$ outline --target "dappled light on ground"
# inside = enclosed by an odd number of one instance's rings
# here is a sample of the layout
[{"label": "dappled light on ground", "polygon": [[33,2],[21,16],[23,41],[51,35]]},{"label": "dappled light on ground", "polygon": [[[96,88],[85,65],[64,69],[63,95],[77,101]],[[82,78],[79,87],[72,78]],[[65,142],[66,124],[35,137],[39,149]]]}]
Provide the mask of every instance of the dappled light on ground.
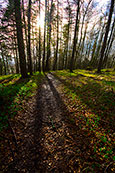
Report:
[{"label": "dappled light on ground", "polygon": [[[18,151],[15,151],[15,147],[13,143],[12,146],[14,153],[14,159],[8,146],[3,140],[1,147],[4,154],[4,158],[9,158],[3,163],[3,159],[2,162],[3,170],[11,172],[53,172],[96,172],[94,173],[103,172],[114,172],[114,159],[115,161],[114,152],[114,109],[114,75],[105,74],[99,75],[95,74],[95,73],[82,70],[77,70],[70,74],[68,71],[60,71],[49,73],[44,76],[43,74],[36,74],[24,81],[18,77],[11,80],[11,75],[9,78],[2,81],[9,92],[6,96],[12,96],[12,105],[16,102],[19,109],[14,108],[12,112],[16,112],[15,116],[11,119],[11,123],[15,132],[18,146]],[[10,93],[16,86],[18,87],[14,94],[10,95]],[[2,132],[10,135],[10,129],[7,130]],[[7,153],[3,151],[6,146]],[[12,86],[9,90],[10,84]]]},{"label": "dappled light on ground", "polygon": [[[79,125],[81,129],[86,130],[90,137],[91,135],[91,145],[93,149],[94,153],[94,156],[97,158],[96,154],[98,154],[98,158],[105,162],[114,161],[114,153],[113,149],[114,145],[114,119],[115,105],[114,107],[115,92],[114,94],[115,89],[113,84],[114,82],[110,80],[112,79],[110,78],[115,79],[113,74],[108,80],[108,75],[104,75],[103,74],[103,79],[104,80],[100,79],[102,76],[97,75],[94,73],[89,72],[89,73],[81,70],[81,72],[79,71],[75,71],[75,73],[69,73],[65,71],[61,71],[54,73],[54,76],[63,83],[62,85],[62,89],[65,94],[65,102],[72,116],[72,121]],[[103,80],[106,81],[103,84]]]}]

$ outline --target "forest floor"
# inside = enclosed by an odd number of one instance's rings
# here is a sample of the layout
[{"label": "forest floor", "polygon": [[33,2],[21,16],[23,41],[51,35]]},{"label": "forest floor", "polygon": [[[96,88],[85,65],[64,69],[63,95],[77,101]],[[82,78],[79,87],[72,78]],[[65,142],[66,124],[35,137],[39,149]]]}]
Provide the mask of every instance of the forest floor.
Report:
[{"label": "forest floor", "polygon": [[[42,75],[43,80],[36,94],[29,98],[23,101],[23,109],[18,110],[18,114],[11,119],[11,124],[15,133],[18,146],[18,151],[14,155],[14,159],[11,154],[10,159],[4,159],[1,163],[3,172],[19,172],[34,173],[56,172],[54,173],[69,172],[82,173],[89,172],[115,172],[114,162],[115,158],[114,153],[114,111],[115,88],[114,85],[115,75],[112,73],[110,77],[109,74],[99,76],[82,70],[71,73],[64,71],[60,71],[49,73],[43,77]],[[6,155],[7,146],[4,147],[4,143],[1,143],[2,150],[1,151],[1,156]],[[11,131],[8,129],[2,132],[7,135]],[[15,150],[15,147],[12,141],[11,147]],[[29,87],[31,82],[31,80],[29,80]],[[7,154],[11,153],[10,150]]]}]

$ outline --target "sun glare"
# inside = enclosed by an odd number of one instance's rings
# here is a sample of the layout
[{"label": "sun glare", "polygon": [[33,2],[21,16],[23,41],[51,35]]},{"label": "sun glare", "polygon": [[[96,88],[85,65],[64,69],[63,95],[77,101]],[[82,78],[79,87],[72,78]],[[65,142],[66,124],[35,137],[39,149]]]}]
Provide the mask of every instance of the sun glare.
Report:
[{"label": "sun glare", "polygon": [[43,30],[44,26],[44,14],[42,12],[39,19],[39,15],[37,18],[37,27],[41,27]]}]

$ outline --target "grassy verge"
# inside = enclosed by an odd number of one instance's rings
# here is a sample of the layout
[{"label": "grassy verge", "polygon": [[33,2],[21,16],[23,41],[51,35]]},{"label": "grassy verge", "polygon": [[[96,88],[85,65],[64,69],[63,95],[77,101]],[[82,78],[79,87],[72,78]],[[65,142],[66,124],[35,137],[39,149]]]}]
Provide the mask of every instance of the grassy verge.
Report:
[{"label": "grassy verge", "polygon": [[37,93],[36,92],[36,91],[39,86],[40,83],[44,76],[44,75],[45,74],[36,72],[34,75],[29,78],[25,79],[21,79],[19,74],[12,75],[0,76],[0,131],[4,128],[8,126],[7,121],[8,117],[12,117],[16,115],[19,110],[23,109],[23,102],[24,100],[28,100],[30,98]]},{"label": "grassy verge", "polygon": [[[96,74],[95,71],[91,72],[92,71],[80,70],[74,70],[74,73],[70,73],[69,71],[66,71],[62,70],[64,71],[59,71],[53,72],[54,76],[59,80],[62,82],[62,86],[61,90],[63,90],[65,99],[64,101],[68,108],[71,115],[70,122],[75,122],[78,127],[90,138],[90,148],[92,151],[92,155],[91,157],[97,161],[98,165],[97,164],[98,167],[103,166],[100,164],[106,164],[106,166],[115,161],[114,150],[114,138],[115,136],[114,129],[115,123],[114,125],[115,105],[115,72],[108,70],[110,71],[103,70],[102,74]],[[95,163],[92,163],[92,169],[96,166]]]}]

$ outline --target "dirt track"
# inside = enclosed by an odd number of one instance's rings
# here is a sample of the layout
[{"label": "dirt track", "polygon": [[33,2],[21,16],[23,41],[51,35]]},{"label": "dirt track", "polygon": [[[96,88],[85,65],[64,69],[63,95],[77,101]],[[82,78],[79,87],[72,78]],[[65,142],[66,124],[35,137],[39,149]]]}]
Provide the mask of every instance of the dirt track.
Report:
[{"label": "dirt track", "polygon": [[[52,74],[48,74],[45,78],[44,81],[39,89],[36,97],[32,99],[28,105],[28,110],[25,114],[18,117],[17,121],[23,122],[24,127],[20,128],[20,124],[16,126],[15,130],[18,135],[19,141],[19,152],[16,160],[14,164],[9,168],[8,172],[16,172],[37,173],[41,172],[42,173],[53,172],[57,173],[76,172],[80,172],[81,166],[85,163],[83,158],[90,159],[87,153],[89,152],[89,142],[87,138],[81,130],[79,135],[79,128],[72,122],[68,121],[69,113],[66,107],[63,102],[61,97],[64,93],[58,93],[57,89],[60,85],[60,83]],[[87,145],[86,143],[87,140]]]}]

